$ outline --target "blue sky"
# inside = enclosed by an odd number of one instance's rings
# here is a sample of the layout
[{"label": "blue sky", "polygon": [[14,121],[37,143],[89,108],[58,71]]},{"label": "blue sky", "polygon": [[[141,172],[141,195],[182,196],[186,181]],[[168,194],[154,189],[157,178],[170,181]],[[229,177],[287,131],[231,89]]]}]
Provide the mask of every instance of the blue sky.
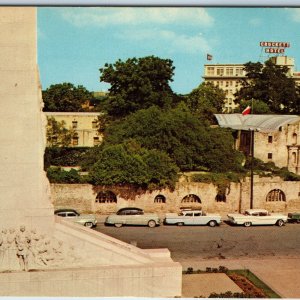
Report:
[{"label": "blue sky", "polygon": [[[118,59],[124,60],[128,58],[152,55],[173,60],[175,68],[174,80],[171,85],[175,92],[184,94],[190,92],[201,83],[205,63],[244,63],[250,61],[262,61],[260,41],[269,41],[290,42],[291,47],[286,50],[286,55],[295,58],[296,67],[300,72],[300,8],[269,8],[191,7],[179,7],[175,8],[167,7],[56,7],[38,7],[38,60],[43,90],[55,83],[70,82],[76,85],[82,85],[91,91],[103,91],[109,89],[109,84],[99,82],[100,73],[99,69],[106,63],[113,63]],[[205,59],[207,53],[213,55],[213,60],[209,62]]]}]

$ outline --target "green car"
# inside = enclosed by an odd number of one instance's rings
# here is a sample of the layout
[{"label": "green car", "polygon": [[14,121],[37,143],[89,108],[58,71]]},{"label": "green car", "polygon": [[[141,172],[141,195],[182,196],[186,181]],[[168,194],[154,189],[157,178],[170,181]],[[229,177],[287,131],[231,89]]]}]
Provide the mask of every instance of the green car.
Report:
[{"label": "green car", "polygon": [[292,213],[288,213],[288,222],[295,222],[300,223],[300,212],[296,212]]},{"label": "green car", "polygon": [[160,220],[157,214],[153,213],[144,213],[143,209],[132,207],[126,207],[128,208],[123,208],[119,210],[116,214],[113,214],[107,217],[105,221],[105,225],[113,225],[116,227],[120,227],[124,225],[144,225],[152,228],[158,226],[156,225],[160,225]]}]

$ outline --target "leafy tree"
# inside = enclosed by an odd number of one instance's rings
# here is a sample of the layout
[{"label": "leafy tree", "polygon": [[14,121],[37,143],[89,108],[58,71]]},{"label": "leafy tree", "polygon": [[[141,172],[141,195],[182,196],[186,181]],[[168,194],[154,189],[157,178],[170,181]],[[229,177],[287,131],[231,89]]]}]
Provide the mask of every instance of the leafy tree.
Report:
[{"label": "leafy tree", "polygon": [[44,111],[61,112],[73,112],[84,111],[82,106],[93,98],[93,94],[86,89],[86,88],[81,85],[77,86],[77,87],[70,83],[64,83],[52,85],[44,91],[43,91],[42,95],[44,103]]},{"label": "leafy tree", "polygon": [[272,113],[269,107],[265,102],[258,100],[241,100],[239,107],[236,110],[235,108],[235,112],[239,112],[241,113],[245,108],[249,106],[253,109],[251,113],[256,114],[268,114]]},{"label": "leafy tree", "polygon": [[93,184],[111,185],[116,184],[130,184],[145,187],[143,188],[174,186],[177,179],[178,168],[176,166],[166,154],[157,150],[147,150],[142,148],[135,141],[131,141],[124,144],[111,145],[104,147],[98,147],[94,157],[96,161],[91,167],[89,174]]},{"label": "leafy tree", "polygon": [[83,183],[84,181],[83,177],[82,179],[81,177],[77,170],[73,169],[72,169],[69,171],[62,170],[60,167],[51,167],[47,169],[47,176],[48,178],[51,183]]},{"label": "leafy tree", "polygon": [[134,138],[143,147],[149,149],[156,149],[167,153],[181,170],[213,169],[216,171],[239,169],[241,161],[240,154],[232,149],[233,143],[233,137],[229,130],[218,128],[211,128],[202,124],[200,120],[189,111],[185,104],[181,103],[177,108],[166,110],[162,110],[157,107],[152,107],[145,110],[140,110],[130,115],[123,120],[115,121],[107,128],[105,133],[104,144],[117,144]]},{"label": "leafy tree", "polygon": [[272,112],[279,113],[300,113],[300,91],[298,86],[297,88],[292,78],[287,77],[288,67],[284,66],[279,66],[275,64],[270,60],[267,60],[264,65],[258,62],[256,63],[249,62],[245,64],[246,79],[242,81],[242,88],[236,94],[237,103],[243,100],[252,100],[250,99],[260,100],[266,103]]},{"label": "leafy tree", "polygon": [[66,147],[70,145],[72,137],[74,133],[74,130],[65,128],[65,121],[59,121],[61,122],[56,121],[54,117],[47,117],[47,132],[46,130],[47,143],[48,147]]},{"label": "leafy tree", "polygon": [[111,86],[109,90],[110,94],[105,107],[109,115],[117,117],[122,117],[127,115],[140,109],[144,109],[154,105],[161,107],[170,107],[177,97],[173,92],[169,84],[172,80],[174,73],[174,69],[173,62],[169,59],[163,59],[153,56],[147,56],[149,57],[127,59],[126,61],[121,61],[120,59],[113,64],[107,64],[99,70],[101,71],[100,81],[109,83]]},{"label": "leafy tree", "polygon": [[214,113],[221,113],[222,111],[225,99],[225,92],[217,87],[216,87],[211,83],[202,83],[187,96],[186,101],[187,105],[193,114],[197,115],[198,117],[206,119],[212,122],[214,119]]}]

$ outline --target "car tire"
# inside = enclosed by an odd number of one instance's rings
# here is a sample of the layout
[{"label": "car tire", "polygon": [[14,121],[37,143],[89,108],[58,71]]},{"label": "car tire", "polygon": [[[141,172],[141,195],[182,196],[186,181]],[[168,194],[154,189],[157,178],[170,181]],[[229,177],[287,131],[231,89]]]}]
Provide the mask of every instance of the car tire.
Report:
[{"label": "car tire", "polygon": [[118,228],[122,227],[123,224],[121,223],[115,223],[114,226]]},{"label": "car tire", "polygon": [[179,222],[178,224],[177,222],[177,226],[183,226],[185,224],[183,222]]},{"label": "car tire", "polygon": [[245,222],[244,225],[245,227],[249,227],[253,224],[250,222]]},{"label": "car tire", "polygon": [[147,223],[148,227],[152,228],[156,227],[156,222],[153,220],[148,221],[148,225]]},{"label": "car tire", "polygon": [[278,220],[276,224],[277,226],[282,227],[284,225],[284,221],[281,219],[279,220]]},{"label": "car tire", "polygon": [[215,227],[217,224],[218,223],[214,220],[212,220],[208,222],[208,225],[211,227]]},{"label": "car tire", "polygon": [[93,223],[91,222],[87,222],[83,225],[88,228],[92,228],[93,227]]}]

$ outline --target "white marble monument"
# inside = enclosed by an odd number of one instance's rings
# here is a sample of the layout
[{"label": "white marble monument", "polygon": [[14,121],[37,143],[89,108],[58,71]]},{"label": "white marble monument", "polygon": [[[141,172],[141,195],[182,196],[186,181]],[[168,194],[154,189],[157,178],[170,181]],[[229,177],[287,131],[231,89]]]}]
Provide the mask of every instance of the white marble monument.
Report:
[{"label": "white marble monument", "polygon": [[172,297],[181,295],[182,268],[180,264],[172,261],[168,249],[143,250],[77,224],[71,223],[58,217],[54,218],[50,195],[49,183],[43,170],[43,157],[45,145],[45,120],[42,110],[41,89],[37,64],[36,7],[0,7],[0,99],[1,103],[0,116],[0,160],[1,164],[0,177],[0,296],[76,296],[119,297],[123,296],[150,297]]}]

